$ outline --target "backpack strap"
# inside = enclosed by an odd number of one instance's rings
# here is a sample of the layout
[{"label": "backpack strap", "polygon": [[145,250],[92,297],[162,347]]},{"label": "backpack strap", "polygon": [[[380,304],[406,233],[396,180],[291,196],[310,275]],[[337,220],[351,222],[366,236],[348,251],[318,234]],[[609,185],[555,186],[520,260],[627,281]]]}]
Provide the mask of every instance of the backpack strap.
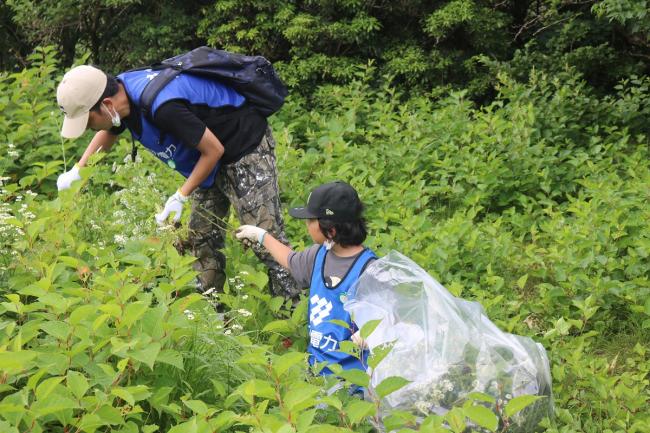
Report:
[{"label": "backpack strap", "polygon": [[154,100],[160,92],[167,84],[181,73],[180,67],[176,67],[169,65],[162,65],[159,67],[152,68],[153,71],[159,71],[157,75],[146,85],[140,97],[140,108],[143,115],[150,120],[154,120],[151,111]]}]

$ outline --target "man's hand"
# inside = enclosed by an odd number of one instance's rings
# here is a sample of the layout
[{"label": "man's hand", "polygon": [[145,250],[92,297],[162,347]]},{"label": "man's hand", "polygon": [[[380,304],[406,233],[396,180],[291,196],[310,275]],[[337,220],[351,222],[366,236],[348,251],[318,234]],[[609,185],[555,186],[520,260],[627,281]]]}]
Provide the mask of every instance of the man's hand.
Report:
[{"label": "man's hand", "polygon": [[76,163],[72,169],[63,173],[57,177],[57,188],[59,191],[64,190],[70,188],[71,184],[75,181],[81,180],[81,177],[79,173],[79,167]]},{"label": "man's hand", "polygon": [[266,230],[256,226],[250,225],[241,225],[236,231],[235,235],[237,239],[242,240],[246,240],[257,243],[262,245],[264,241],[264,237],[267,232]]},{"label": "man's hand", "polygon": [[164,208],[162,212],[155,215],[155,218],[158,224],[159,225],[163,225],[172,212],[175,213],[173,218],[173,222],[177,222],[180,220],[183,208],[184,203],[188,200],[188,197],[181,194],[180,191],[178,191],[169,197],[165,204]]}]

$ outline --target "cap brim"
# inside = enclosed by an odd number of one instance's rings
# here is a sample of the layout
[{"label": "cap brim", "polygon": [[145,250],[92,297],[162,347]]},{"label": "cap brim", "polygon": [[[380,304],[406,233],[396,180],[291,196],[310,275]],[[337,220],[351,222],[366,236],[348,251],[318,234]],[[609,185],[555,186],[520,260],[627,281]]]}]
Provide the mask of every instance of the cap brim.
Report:
[{"label": "cap brim", "polygon": [[82,115],[73,118],[66,116],[64,118],[61,134],[64,138],[76,138],[80,136],[85,132],[87,126],[89,115],[88,111]]},{"label": "cap brim", "polygon": [[299,207],[295,208],[290,208],[289,211],[289,215],[295,218],[302,219],[311,219],[318,218],[317,216],[308,211],[309,210],[305,207]]}]

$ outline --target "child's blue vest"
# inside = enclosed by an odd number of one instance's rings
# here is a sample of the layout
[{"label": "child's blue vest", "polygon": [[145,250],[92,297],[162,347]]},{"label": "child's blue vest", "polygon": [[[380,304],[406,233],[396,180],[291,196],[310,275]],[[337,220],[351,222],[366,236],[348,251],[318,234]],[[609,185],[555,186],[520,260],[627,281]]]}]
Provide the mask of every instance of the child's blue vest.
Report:
[{"label": "child's blue vest", "polygon": [[[192,104],[200,104],[215,108],[223,106],[230,106],[239,107],[245,102],[245,98],[231,88],[218,82],[187,74],[180,74],[162,89],[153,102],[151,109],[151,117],[153,118],[157,109],[165,102],[176,99],[180,99]],[[176,138],[168,134],[164,134],[141,112],[131,114],[140,117],[142,128],[141,134],[137,135],[135,131],[130,131],[133,136],[162,161],[188,178],[201,155],[197,149],[186,147]],[[118,75],[118,79],[122,82],[130,99],[136,106],[140,107],[140,98],[147,83],[158,73],[149,69],[126,72]],[[217,164],[200,186],[206,188],[213,185],[220,164]]]},{"label": "child's blue vest", "polygon": [[[341,342],[351,339],[352,331],[329,321],[335,319],[346,322],[351,327],[352,321],[349,313],[344,310],[343,305],[350,289],[360,276],[369,260],[376,259],[376,255],[369,249],[365,249],[357,258],[345,276],[335,288],[329,288],[325,285],[324,276],[324,267],[327,250],[321,245],[316,256],[311,281],[308,312],[309,316],[309,340],[308,350],[310,354],[309,361],[312,366],[315,362],[328,364],[337,363],[345,370],[356,368],[365,371],[365,367],[361,361],[353,356],[339,351]],[[333,373],[327,368],[323,368],[319,374],[329,374]]]}]

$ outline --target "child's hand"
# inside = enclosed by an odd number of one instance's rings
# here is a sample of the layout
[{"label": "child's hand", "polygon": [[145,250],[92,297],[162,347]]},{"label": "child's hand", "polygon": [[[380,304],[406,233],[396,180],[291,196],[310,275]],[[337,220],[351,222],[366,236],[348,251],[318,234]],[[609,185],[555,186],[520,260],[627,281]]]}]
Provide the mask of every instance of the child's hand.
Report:
[{"label": "child's hand", "polygon": [[236,238],[242,241],[248,240],[248,241],[262,245],[264,241],[264,236],[266,235],[267,231],[259,227],[251,225],[242,225],[237,229],[235,234]]},{"label": "child's hand", "polygon": [[363,350],[368,348],[365,340],[361,337],[360,332],[361,331],[358,331],[353,334],[352,334],[351,338],[352,342],[356,344],[359,348]]}]

